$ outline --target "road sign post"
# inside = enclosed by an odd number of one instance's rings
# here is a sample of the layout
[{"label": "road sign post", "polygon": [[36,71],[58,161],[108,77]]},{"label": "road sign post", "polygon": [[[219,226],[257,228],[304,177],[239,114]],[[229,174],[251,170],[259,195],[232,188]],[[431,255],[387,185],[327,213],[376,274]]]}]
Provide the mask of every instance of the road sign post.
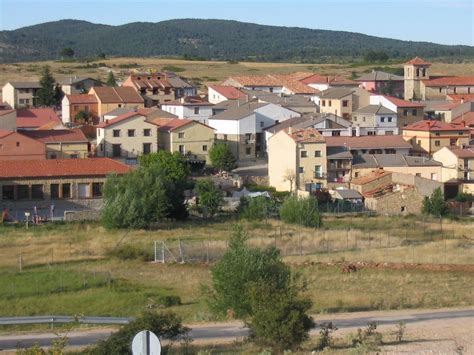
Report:
[{"label": "road sign post", "polygon": [[157,336],[152,332],[147,330],[144,330],[135,335],[132,342],[132,351],[133,355],[161,355],[161,345],[159,340]]}]

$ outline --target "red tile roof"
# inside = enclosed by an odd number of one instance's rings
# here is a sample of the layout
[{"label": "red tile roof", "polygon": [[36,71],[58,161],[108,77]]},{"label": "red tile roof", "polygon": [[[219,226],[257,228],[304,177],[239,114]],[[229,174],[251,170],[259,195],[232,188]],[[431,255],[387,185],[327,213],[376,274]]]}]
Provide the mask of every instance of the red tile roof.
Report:
[{"label": "red tile roof", "polygon": [[52,108],[36,108],[34,109],[18,109],[16,123],[17,121],[17,128],[37,128],[49,123],[53,121],[59,124],[62,122]]},{"label": "red tile roof", "polygon": [[[133,111],[118,116],[112,119],[107,120],[96,125],[97,128],[106,128],[111,126],[115,124],[133,117],[141,117],[145,120],[145,116],[137,112]],[[146,122],[153,123],[149,121],[148,121]]]},{"label": "red tile roof", "polygon": [[241,98],[245,98],[246,96],[245,94],[236,88],[231,86],[215,85],[210,85],[207,87],[216,91],[216,92],[230,100],[235,99]]},{"label": "red tile roof", "polygon": [[398,98],[386,95],[382,95],[383,97],[398,107],[406,108],[406,107],[410,108],[414,108],[425,107],[425,105],[420,103],[403,100]]},{"label": "red tile roof", "polygon": [[300,143],[324,143],[325,141],[324,137],[320,134],[320,132],[313,128],[310,128],[294,130],[290,133],[290,129],[288,128],[284,130],[295,142]]},{"label": "red tile roof", "polygon": [[105,176],[112,173],[123,174],[129,172],[131,168],[121,163],[108,158],[93,158],[89,159],[59,159],[37,160],[10,160],[0,161],[0,179],[11,178],[62,177],[102,176]]},{"label": "red tile roof", "polygon": [[474,94],[447,94],[448,99],[452,100],[455,103],[462,102],[474,101]]},{"label": "red tile roof", "polygon": [[399,135],[392,135],[390,136],[352,136],[346,137],[342,136],[336,137],[325,137],[326,141],[328,147],[339,147],[346,146],[348,150],[355,149],[368,149],[403,148],[412,148],[411,144],[403,139],[403,137]]},{"label": "red tile roof", "polygon": [[419,65],[430,65],[432,64],[418,57],[416,57],[414,58],[404,64]]},{"label": "red tile roof", "polygon": [[359,83],[355,81],[339,76],[323,76],[318,74],[314,74],[312,75],[307,77],[301,80],[300,81],[305,84],[319,84],[342,85],[352,85],[356,86],[360,84]]},{"label": "red tile roof", "polygon": [[3,130],[0,130],[0,160],[8,159],[8,160],[31,159],[46,159],[46,153],[44,144],[22,134],[15,132]]},{"label": "red tile roof", "polygon": [[313,88],[298,80],[296,80],[291,74],[289,75],[269,75],[279,81],[281,85],[295,94],[318,94],[320,91]]},{"label": "red tile roof", "polygon": [[451,86],[469,86],[474,85],[474,76],[448,76],[444,77],[436,78],[428,80],[423,80],[424,85],[428,87]]},{"label": "red tile roof", "polygon": [[87,104],[98,103],[98,102],[95,96],[91,94],[74,94],[72,95],[66,95],[67,98],[70,104]]},{"label": "red tile roof", "polygon": [[363,185],[377,180],[383,177],[385,177],[392,174],[392,173],[387,171],[381,170],[375,170],[370,173],[370,174],[359,177],[352,180],[351,179],[351,184],[358,185]]},{"label": "red tile roof", "polygon": [[90,93],[95,92],[101,103],[132,103],[143,104],[144,102],[143,98],[136,92],[134,88],[130,87],[94,87],[90,89]]},{"label": "red tile roof", "polygon": [[3,110],[0,110],[0,116],[6,115],[10,113],[15,112],[15,110],[11,109],[7,109]]},{"label": "red tile roof", "polygon": [[467,112],[457,117],[452,120],[452,123],[464,125],[464,124],[469,127],[474,127],[474,112]]},{"label": "red tile roof", "polygon": [[463,126],[459,124],[453,123],[448,123],[440,121],[434,120],[422,120],[401,128],[405,131],[445,131],[465,131],[470,132],[469,128]]},{"label": "red tile roof", "polygon": [[277,87],[281,87],[282,85],[278,80],[269,75],[249,75],[245,76],[234,76],[229,78],[232,79],[243,86],[249,87],[254,86],[256,87],[260,86]]},{"label": "red tile roof", "polygon": [[449,146],[448,149],[459,158],[474,158],[474,146],[466,146],[462,147],[456,146]]},{"label": "red tile roof", "polygon": [[174,119],[158,118],[151,121],[158,126],[160,131],[169,132],[173,131],[177,129],[193,123],[200,124],[213,130],[215,129],[202,123],[198,121],[185,119],[177,119],[179,118]]},{"label": "red tile roof", "polygon": [[44,130],[24,131],[23,134],[38,141],[45,143],[66,142],[88,142],[87,138],[81,130],[77,129],[69,130],[66,129],[62,130]]}]

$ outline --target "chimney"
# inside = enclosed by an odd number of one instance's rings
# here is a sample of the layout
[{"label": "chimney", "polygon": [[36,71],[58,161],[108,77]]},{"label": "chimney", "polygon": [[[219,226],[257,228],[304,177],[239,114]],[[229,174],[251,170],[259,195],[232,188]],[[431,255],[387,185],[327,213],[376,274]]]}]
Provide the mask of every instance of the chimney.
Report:
[{"label": "chimney", "polygon": [[290,134],[290,136],[293,132],[292,126],[289,126],[288,130],[288,134]]}]

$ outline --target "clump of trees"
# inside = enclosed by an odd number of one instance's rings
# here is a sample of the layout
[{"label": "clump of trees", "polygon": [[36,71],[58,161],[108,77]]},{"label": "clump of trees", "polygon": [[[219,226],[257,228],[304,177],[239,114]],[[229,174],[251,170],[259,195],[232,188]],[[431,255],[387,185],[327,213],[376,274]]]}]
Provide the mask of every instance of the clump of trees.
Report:
[{"label": "clump of trees", "polygon": [[70,47],[65,47],[61,50],[60,54],[62,57],[73,58],[75,53],[74,49]]},{"label": "clump of trees", "polygon": [[308,197],[304,198],[292,195],[287,198],[283,203],[279,210],[280,218],[285,222],[293,224],[298,224],[309,227],[321,227],[321,216],[319,210],[318,204],[318,200],[314,197]]},{"label": "clump of trees", "polygon": [[106,82],[107,86],[112,87],[118,86],[117,85],[116,80],[112,71],[109,71],[108,77]]},{"label": "clump of trees", "polygon": [[221,171],[230,171],[236,167],[236,160],[234,156],[231,151],[230,147],[226,144],[222,143],[218,143],[213,145],[209,151],[209,156],[213,167]]},{"label": "clump of trees", "polygon": [[389,56],[383,51],[376,51],[372,50],[368,52],[367,52],[364,57],[364,61],[367,62],[371,63],[376,62],[386,62],[389,60]]},{"label": "clump of trees", "polygon": [[211,269],[212,289],[208,290],[210,307],[215,313],[230,316],[244,321],[250,330],[250,339],[259,344],[281,350],[294,348],[308,338],[309,330],[315,325],[312,318],[306,314],[313,305],[309,299],[300,294],[304,289],[304,283],[298,275],[293,273],[289,266],[282,261],[279,250],[274,247],[269,247],[263,250],[246,245],[247,235],[240,226],[236,226],[234,231],[229,241],[229,248],[220,261]]},{"label": "clump of trees", "polygon": [[443,193],[440,188],[436,188],[433,192],[430,197],[425,196],[423,200],[422,212],[425,214],[434,216],[438,217],[443,216],[447,216],[449,213],[449,208],[445,201]]},{"label": "clump of trees", "polygon": [[59,105],[62,98],[62,93],[60,87],[56,85],[56,81],[52,74],[49,66],[44,66],[42,72],[42,76],[40,82],[41,87],[37,90],[36,95],[34,99],[35,106],[55,106]]},{"label": "clump of trees", "polygon": [[199,210],[205,218],[214,216],[220,209],[224,201],[222,193],[215,185],[211,179],[203,179],[197,181],[195,188],[196,193],[198,198],[197,206]]},{"label": "clump of trees", "polygon": [[268,197],[262,196],[258,196],[253,198],[241,197],[238,210],[240,217],[249,220],[266,220],[273,214],[277,211],[277,207],[274,201]]}]

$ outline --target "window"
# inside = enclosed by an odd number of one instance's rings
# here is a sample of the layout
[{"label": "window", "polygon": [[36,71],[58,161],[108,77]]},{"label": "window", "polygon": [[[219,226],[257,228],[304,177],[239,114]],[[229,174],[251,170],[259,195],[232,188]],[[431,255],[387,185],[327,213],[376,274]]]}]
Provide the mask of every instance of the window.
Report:
[{"label": "window", "polygon": [[332,136],[340,136],[340,131],[332,131]]},{"label": "window", "polygon": [[70,158],[73,159],[78,159],[79,157],[79,155],[77,154],[70,154]]},{"label": "window", "polygon": [[86,183],[79,183],[78,186],[78,197],[81,198],[89,198],[90,196],[90,184]]},{"label": "window", "polygon": [[185,145],[180,145],[178,147],[180,155],[181,154],[185,154]]},{"label": "window", "polygon": [[385,117],[381,117],[381,122],[384,123],[385,121]]},{"label": "window", "polygon": [[327,101],[323,100],[322,99],[321,104],[324,108],[326,106],[326,102]]},{"label": "window", "polygon": [[362,121],[365,122],[366,122],[366,117],[363,117]]},{"label": "window", "polygon": [[299,167],[298,170],[299,173],[304,173],[304,167]]},{"label": "window", "polygon": [[328,100],[328,106],[331,107],[332,105],[332,101],[330,100]]},{"label": "window", "polygon": [[151,145],[152,147],[151,143],[143,143],[143,154],[146,155],[151,153]]},{"label": "window", "polygon": [[274,89],[272,87],[270,88],[269,89],[270,93],[273,93]]},{"label": "window", "polygon": [[415,116],[417,115],[417,110],[415,109],[412,110],[412,115]]},{"label": "window", "polygon": [[36,199],[41,200],[44,198],[43,189],[43,185],[41,184],[33,184],[31,188],[32,199]]},{"label": "window", "polygon": [[151,129],[144,129],[143,131],[143,135],[147,137],[151,136]]},{"label": "window", "polygon": [[435,173],[431,173],[431,180],[437,180],[437,174]]},{"label": "window", "polygon": [[179,132],[178,134],[178,138],[183,139],[181,138],[185,138],[185,133],[183,132]]},{"label": "window", "polygon": [[439,132],[435,132],[436,137],[437,136],[440,136],[440,133]]},{"label": "window", "polygon": [[203,145],[202,147],[202,151],[207,152],[208,150],[208,149],[207,145]]},{"label": "window", "polygon": [[369,136],[374,136],[375,134],[375,132],[373,131],[368,131],[367,134]]},{"label": "window", "polygon": [[120,137],[120,130],[113,130],[113,137]]},{"label": "window", "polygon": [[385,135],[393,135],[393,131],[385,131]]},{"label": "window", "polygon": [[403,110],[403,115],[406,116],[408,116],[408,110],[406,109]]},{"label": "window", "polygon": [[92,197],[101,197],[102,195],[103,183],[96,182],[98,183],[92,183]]},{"label": "window", "polygon": [[17,199],[20,200],[25,199],[29,199],[29,186],[27,185],[17,185]]},{"label": "window", "polygon": [[252,135],[250,133],[246,133],[248,134],[245,134],[245,140],[249,141],[250,139],[251,141]]},{"label": "window", "polygon": [[194,110],[194,114],[197,115],[200,113],[200,108],[199,107],[195,107]]},{"label": "window", "polygon": [[300,157],[303,158],[307,158],[308,157],[307,152],[308,151],[301,151],[300,153]]},{"label": "window", "polygon": [[5,200],[13,200],[14,198],[14,185],[3,185],[2,188],[2,199]]},{"label": "window", "polygon": [[421,177],[421,173],[417,173],[415,174],[417,177]]},{"label": "window", "polygon": [[343,100],[342,103],[343,108],[344,107],[348,107],[348,100]]},{"label": "window", "polygon": [[321,178],[322,176],[322,166],[320,165],[316,165],[315,168],[315,178]]},{"label": "window", "polygon": [[135,137],[135,129],[128,129],[128,137]]},{"label": "window", "polygon": [[79,110],[79,106],[78,105],[74,105],[74,111],[78,111]]},{"label": "window", "polygon": [[315,157],[322,157],[322,154],[320,150],[316,150],[315,153]]},{"label": "window", "polygon": [[246,156],[250,156],[251,154],[251,149],[252,148],[249,147],[245,148],[245,152]]},{"label": "window", "polygon": [[121,144],[113,144],[112,147],[112,153],[113,157],[120,157],[121,155]]},{"label": "window", "polygon": [[50,198],[53,199],[59,199],[59,184],[51,184],[50,187]]},{"label": "window", "polygon": [[342,116],[343,118],[348,120],[350,117],[349,113],[343,113]]},{"label": "window", "polygon": [[263,128],[264,127],[264,123],[262,120],[260,123],[260,127]]},{"label": "window", "polygon": [[66,199],[67,198],[71,198],[71,184],[69,183],[65,183],[67,184],[62,184],[62,198]]},{"label": "window", "polygon": [[388,122],[390,122],[390,124],[393,120],[393,118],[392,117],[388,117]]},{"label": "window", "polygon": [[439,140],[435,140],[435,146],[438,147],[440,146],[440,141]]},{"label": "window", "polygon": [[224,141],[227,141],[228,140],[228,136],[229,135],[225,134],[223,136]]}]

